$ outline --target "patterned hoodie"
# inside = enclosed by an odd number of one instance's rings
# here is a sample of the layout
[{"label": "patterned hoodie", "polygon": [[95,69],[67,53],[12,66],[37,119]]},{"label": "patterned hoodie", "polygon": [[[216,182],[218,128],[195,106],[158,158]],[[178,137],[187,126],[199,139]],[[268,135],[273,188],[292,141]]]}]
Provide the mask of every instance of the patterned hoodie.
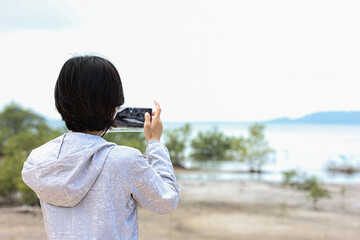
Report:
[{"label": "patterned hoodie", "polygon": [[23,181],[36,193],[40,200],[46,230],[48,238],[52,240],[107,239],[138,239],[138,225],[137,204],[155,213],[166,214],[174,210],[178,205],[180,189],[176,183],[174,170],[166,148],[160,141],[149,141],[145,156],[139,151],[133,148],[118,145],[108,142],[99,136],[74,132],[65,134],[33,150],[24,164],[22,172]]}]

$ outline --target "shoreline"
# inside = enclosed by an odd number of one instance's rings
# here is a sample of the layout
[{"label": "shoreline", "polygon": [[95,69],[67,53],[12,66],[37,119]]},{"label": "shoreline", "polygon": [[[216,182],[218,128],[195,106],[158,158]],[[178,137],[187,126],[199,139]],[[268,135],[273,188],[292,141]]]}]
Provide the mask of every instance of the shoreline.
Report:
[{"label": "shoreline", "polygon": [[[246,170],[212,170],[196,168],[187,168],[176,166],[174,166],[175,173],[179,179],[186,180],[213,180],[224,181],[228,180],[241,181],[251,181],[256,180],[261,182],[278,183],[282,183],[282,173],[278,171],[262,171],[261,173],[253,172]],[[349,174],[329,172],[324,169],[324,174],[328,175],[325,179],[332,179],[328,176],[333,176],[333,180],[324,181],[322,176],[317,176],[322,184],[331,185],[353,185],[360,184],[360,173]],[[228,177],[224,178],[218,177],[213,177],[216,175],[233,175],[233,177]],[[349,179],[345,182],[344,178],[346,177],[356,179],[349,182]],[[190,176],[193,175],[199,175],[194,177],[188,178],[185,176]],[[276,176],[278,177],[267,178],[265,176]],[[341,180],[336,180],[339,176]],[[300,174],[303,171],[299,171]],[[247,175],[249,177],[243,177]],[[198,177],[201,175],[202,177]]]}]

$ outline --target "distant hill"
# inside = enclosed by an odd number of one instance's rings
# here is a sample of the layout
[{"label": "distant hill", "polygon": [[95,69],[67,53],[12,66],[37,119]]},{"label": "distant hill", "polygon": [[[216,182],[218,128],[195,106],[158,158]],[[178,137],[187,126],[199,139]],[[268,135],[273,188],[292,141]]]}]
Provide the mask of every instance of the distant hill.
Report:
[{"label": "distant hill", "polygon": [[347,112],[343,111],[335,111],[331,112],[321,112],[315,113],[299,118],[295,119],[285,118],[281,118],[268,121],[265,123],[282,123],[282,124],[286,123],[291,124],[291,123],[318,124],[360,124],[360,111],[351,111]]}]

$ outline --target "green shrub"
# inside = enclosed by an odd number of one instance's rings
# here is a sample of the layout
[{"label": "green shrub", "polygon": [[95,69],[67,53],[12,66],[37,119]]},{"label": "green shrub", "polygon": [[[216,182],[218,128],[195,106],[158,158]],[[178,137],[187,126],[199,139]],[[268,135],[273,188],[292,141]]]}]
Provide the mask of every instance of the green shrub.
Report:
[{"label": "green shrub", "polygon": [[289,171],[284,171],[282,172],[283,176],[282,184],[283,186],[287,186],[294,187],[301,190],[307,191],[308,193],[307,197],[312,200],[313,209],[317,209],[318,203],[318,201],[322,198],[330,198],[331,196],[329,192],[319,180],[316,176],[309,176],[305,173],[300,173],[295,170],[291,170]]},{"label": "green shrub", "polygon": [[187,147],[187,144],[189,141],[191,133],[191,125],[187,123],[188,124],[185,124],[181,127],[164,131],[165,143],[165,145],[169,151],[170,157],[173,164],[177,166],[183,166],[183,163],[185,159],[185,151]]},{"label": "green shrub", "polygon": [[287,171],[283,171],[282,174],[283,178],[282,183],[283,186],[288,186],[292,187],[296,185],[297,184],[296,179],[296,178],[298,174],[296,170],[291,170]]},{"label": "green shrub", "polygon": [[231,139],[225,135],[216,128],[212,129],[214,130],[209,130],[205,132],[198,132],[197,136],[191,141],[191,145],[192,149],[191,157],[196,160],[224,160],[229,159],[228,153],[231,145]]},{"label": "green shrub", "polygon": [[329,198],[331,197],[329,192],[323,185],[319,183],[318,179],[314,176],[312,176],[311,179],[311,186],[309,190],[308,197],[308,198],[312,199],[313,205],[313,209],[317,209],[318,205],[318,201],[322,198]]},{"label": "green shrub", "polygon": [[265,136],[264,132],[265,126],[260,124],[255,124],[250,126],[248,130],[250,135],[246,138],[241,136],[238,138],[232,138],[231,150],[235,153],[235,159],[243,162],[247,164],[251,172],[261,172],[264,165],[270,161],[270,154],[275,151],[269,147],[269,143],[265,140]]}]

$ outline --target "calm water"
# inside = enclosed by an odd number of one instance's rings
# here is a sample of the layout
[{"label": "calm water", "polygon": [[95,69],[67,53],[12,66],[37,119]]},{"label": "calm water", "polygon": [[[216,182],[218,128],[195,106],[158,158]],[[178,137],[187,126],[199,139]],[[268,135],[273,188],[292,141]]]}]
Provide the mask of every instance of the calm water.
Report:
[{"label": "calm water", "polygon": [[[291,124],[268,124],[265,128],[265,135],[270,145],[277,152],[271,157],[272,161],[263,168],[270,173],[261,175],[261,180],[272,181],[281,181],[281,171],[295,169],[302,171],[318,176],[323,181],[329,183],[360,183],[360,174],[349,175],[339,174],[332,175],[326,171],[326,166],[329,160],[334,160],[338,162],[342,162],[339,156],[344,155],[351,162],[360,165],[360,125],[347,125]],[[232,161],[224,162],[196,162],[188,160],[186,163],[186,167],[199,167],[209,169],[223,170],[225,174],[201,175],[191,175],[177,176],[180,178],[199,178],[230,179],[256,179],[258,176],[251,174],[246,174],[226,173],[226,171],[237,170],[247,170],[246,166],[241,163]],[[227,135],[241,136],[247,136],[249,124],[237,123],[192,123],[194,137],[198,131],[204,131],[216,127]],[[183,125],[178,123],[164,123],[165,130]]]}]

